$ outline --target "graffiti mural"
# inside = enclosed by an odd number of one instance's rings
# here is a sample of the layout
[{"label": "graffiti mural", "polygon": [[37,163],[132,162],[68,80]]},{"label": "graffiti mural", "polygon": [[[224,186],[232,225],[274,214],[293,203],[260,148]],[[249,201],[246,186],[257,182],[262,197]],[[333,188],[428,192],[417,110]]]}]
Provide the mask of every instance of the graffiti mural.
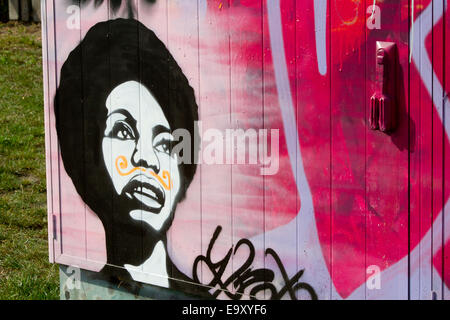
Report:
[{"label": "graffiti mural", "polygon": [[[147,283],[216,299],[449,299],[449,280],[448,171],[449,126],[445,54],[448,47],[447,1],[324,1],[273,0],[49,1],[44,1],[44,66],[50,261],[96,271],[101,279],[118,279],[132,284]],[[396,127],[388,133],[370,129],[370,97],[378,90],[377,67],[377,41],[395,42],[398,58],[395,92],[390,93],[396,105]]]},{"label": "graffiti mural", "polygon": [[[317,296],[313,288],[308,283],[298,282],[305,270],[299,270],[291,279],[287,276],[285,268],[276,252],[270,248],[266,249],[265,256],[271,256],[276,263],[283,277],[284,285],[279,292],[273,283],[274,277],[274,271],[267,269],[251,269],[255,256],[255,249],[252,243],[247,239],[242,239],[236,244],[235,248],[228,251],[223,259],[217,262],[213,262],[211,256],[211,252],[222,229],[219,225],[215,231],[207,250],[207,255],[197,257],[194,263],[193,271],[194,279],[197,283],[201,283],[199,275],[201,264],[205,264],[206,269],[211,272],[212,276],[211,281],[204,284],[209,287],[220,287],[213,293],[213,297],[217,297],[222,291],[231,299],[235,300],[239,300],[246,291],[247,287],[252,287],[249,295],[252,299],[257,298],[261,298],[277,300],[282,298],[287,294],[291,300],[297,300],[297,290],[306,290],[312,300],[316,300]],[[231,258],[242,247],[246,248],[248,252],[248,257],[238,269],[227,279],[222,279],[223,274]],[[235,293],[228,292],[228,288],[232,285],[236,289]]]},{"label": "graffiti mural", "polygon": [[132,19],[119,19],[100,23],[91,28],[81,43],[72,51],[61,70],[61,78],[55,100],[55,118],[64,166],[84,202],[98,215],[105,229],[107,264],[124,267],[134,280],[149,281],[136,274],[136,269],[167,276],[158,284],[169,287],[167,270],[172,263],[168,261],[165,235],[175,212],[177,204],[183,198],[196,170],[195,164],[178,166],[175,156],[171,151],[175,141],[171,132],[178,128],[184,128],[194,135],[195,120],[199,119],[193,91],[186,78],[161,41],[146,27]]}]

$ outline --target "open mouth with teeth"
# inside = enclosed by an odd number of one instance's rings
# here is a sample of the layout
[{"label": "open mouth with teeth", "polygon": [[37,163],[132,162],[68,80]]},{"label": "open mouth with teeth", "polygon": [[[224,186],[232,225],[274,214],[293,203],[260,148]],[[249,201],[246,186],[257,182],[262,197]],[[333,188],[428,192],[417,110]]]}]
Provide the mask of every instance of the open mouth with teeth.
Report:
[{"label": "open mouth with teeth", "polygon": [[163,189],[159,186],[157,182],[153,180],[149,181],[146,178],[144,182],[138,176],[128,183],[123,190],[123,194],[125,194],[129,199],[138,201],[142,210],[147,211],[158,214],[161,210],[164,205],[165,201],[165,194]]}]

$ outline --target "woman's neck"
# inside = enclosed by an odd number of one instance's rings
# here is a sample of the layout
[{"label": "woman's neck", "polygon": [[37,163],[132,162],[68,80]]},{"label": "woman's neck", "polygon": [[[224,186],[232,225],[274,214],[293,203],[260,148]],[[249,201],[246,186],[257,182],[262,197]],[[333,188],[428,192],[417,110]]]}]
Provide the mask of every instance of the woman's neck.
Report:
[{"label": "woman's neck", "polygon": [[169,284],[167,268],[167,251],[164,244],[162,239],[155,244],[153,251],[148,259],[142,264],[138,266],[134,266],[129,264],[124,265],[125,269],[129,272],[133,280],[145,283],[148,283],[168,288]]}]

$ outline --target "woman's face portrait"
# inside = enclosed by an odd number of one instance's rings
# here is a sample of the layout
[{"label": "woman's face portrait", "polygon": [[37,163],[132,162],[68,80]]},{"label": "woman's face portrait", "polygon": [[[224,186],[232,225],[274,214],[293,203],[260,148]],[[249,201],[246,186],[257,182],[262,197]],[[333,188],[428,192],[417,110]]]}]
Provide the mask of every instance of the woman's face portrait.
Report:
[{"label": "woman's face portrait", "polygon": [[128,214],[135,220],[142,221],[146,223],[156,231],[160,231],[163,225],[171,216],[176,197],[180,189],[180,175],[176,155],[171,154],[174,139],[172,135],[170,126],[160,106],[154,97],[146,87],[137,81],[127,81],[114,88],[108,96],[105,105],[107,112],[106,123],[102,145],[103,159],[116,193],[121,197],[127,197],[133,204],[130,212],[123,214]]},{"label": "woman's face portrait", "polygon": [[[117,19],[97,23],[87,33],[80,44],[71,52],[61,69],[60,83],[55,96],[55,112],[56,126],[64,167],[80,197],[102,222],[105,236],[106,256],[105,273],[117,274],[122,278],[140,279],[144,282],[151,282],[125,270],[125,266],[145,266],[147,272],[165,273],[173,269],[166,252],[167,232],[171,226],[178,203],[183,200],[196,171],[196,164],[192,161],[188,163],[179,163],[178,155],[173,148],[176,142],[172,133],[178,129],[188,130],[193,139],[198,139],[196,131],[198,111],[194,92],[183,72],[161,40],[143,24],[133,19]],[[194,158],[199,149],[193,143],[189,154]],[[158,271],[148,271],[154,267],[159,267]]]}]

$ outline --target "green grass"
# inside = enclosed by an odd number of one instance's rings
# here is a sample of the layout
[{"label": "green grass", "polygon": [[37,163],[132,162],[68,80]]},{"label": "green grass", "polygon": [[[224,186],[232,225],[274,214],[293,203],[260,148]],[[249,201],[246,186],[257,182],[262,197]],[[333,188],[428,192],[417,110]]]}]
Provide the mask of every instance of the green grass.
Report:
[{"label": "green grass", "polygon": [[45,166],[45,156],[41,45],[40,24],[5,23],[0,24],[0,198],[0,299],[59,299],[59,278],[57,265],[51,265],[48,260]]}]

